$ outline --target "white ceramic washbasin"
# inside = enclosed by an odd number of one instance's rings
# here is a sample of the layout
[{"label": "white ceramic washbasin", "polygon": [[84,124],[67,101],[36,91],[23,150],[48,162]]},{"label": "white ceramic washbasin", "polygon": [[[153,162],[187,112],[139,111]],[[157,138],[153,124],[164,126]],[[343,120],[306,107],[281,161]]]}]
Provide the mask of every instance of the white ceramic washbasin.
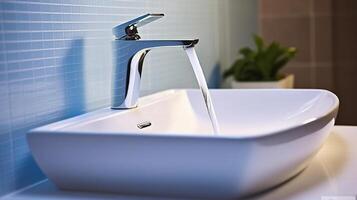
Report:
[{"label": "white ceramic washbasin", "polygon": [[[107,108],[55,123],[32,130],[28,136],[29,145],[36,161],[45,174],[61,189],[122,193],[127,194],[223,199],[244,196],[272,187],[292,177],[305,168],[310,160],[317,152],[324,142],[334,124],[339,102],[337,97],[332,93],[324,90],[210,90],[222,132],[214,136],[200,90],[168,90],[139,99],[139,107],[131,110],[112,110]],[[147,121],[152,125],[140,130],[137,125]]]}]

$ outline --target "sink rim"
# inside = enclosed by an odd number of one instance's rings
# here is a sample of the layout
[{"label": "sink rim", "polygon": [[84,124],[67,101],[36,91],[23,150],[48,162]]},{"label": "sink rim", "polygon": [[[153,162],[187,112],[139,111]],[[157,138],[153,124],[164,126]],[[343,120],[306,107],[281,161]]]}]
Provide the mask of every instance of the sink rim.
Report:
[{"label": "sink rim", "polygon": [[[185,138],[217,139],[230,139],[228,140],[237,139],[239,140],[244,139],[253,139],[266,137],[296,130],[308,126],[313,126],[318,123],[323,122],[327,123],[336,118],[339,106],[339,99],[335,94],[327,90],[321,89],[210,89],[210,91],[217,91],[254,92],[264,91],[265,92],[281,92],[285,91],[308,92],[318,92],[327,94],[333,98],[333,103],[326,113],[314,118],[308,119],[303,122],[294,124],[288,127],[255,134],[234,136],[235,135],[216,135],[212,134],[202,135],[190,135],[184,134],[184,135],[173,132],[167,133],[160,133],[154,130],[152,133],[138,134],[132,134],[135,132],[122,132],[104,131],[100,132],[100,135],[118,135],[125,136],[140,137]],[[64,129],[75,124],[89,123],[99,119],[103,119],[126,113],[131,111],[131,109],[127,110],[114,110],[109,107],[106,107],[63,120],[55,122],[30,130],[30,134],[46,134],[55,132],[59,133],[77,135],[95,135],[99,132],[79,131],[68,130]],[[168,89],[139,98],[139,107],[146,107],[171,97],[172,94],[176,94],[182,92],[198,91],[198,89]],[[103,115],[103,118],[97,115]]]}]

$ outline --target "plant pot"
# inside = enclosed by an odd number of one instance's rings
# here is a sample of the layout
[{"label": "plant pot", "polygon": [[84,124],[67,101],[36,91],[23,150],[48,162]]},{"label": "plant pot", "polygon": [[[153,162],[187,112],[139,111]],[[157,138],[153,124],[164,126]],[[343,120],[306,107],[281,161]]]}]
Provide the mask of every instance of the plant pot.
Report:
[{"label": "plant pot", "polygon": [[238,81],[232,80],[231,84],[231,88],[238,89],[250,89],[269,88],[274,88],[278,89],[281,88],[285,88],[290,89],[288,88],[293,88],[294,84],[294,75],[292,74],[290,74],[284,77],[284,78],[277,81],[254,81],[250,82],[246,81]]}]

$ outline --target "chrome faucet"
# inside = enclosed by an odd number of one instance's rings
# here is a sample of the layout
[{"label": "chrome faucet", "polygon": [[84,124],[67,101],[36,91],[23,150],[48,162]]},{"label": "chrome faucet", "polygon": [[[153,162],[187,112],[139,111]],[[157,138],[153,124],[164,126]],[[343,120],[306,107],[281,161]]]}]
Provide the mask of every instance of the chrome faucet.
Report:
[{"label": "chrome faucet", "polygon": [[133,108],[137,106],[139,95],[141,77],[144,59],[147,54],[152,48],[163,47],[170,47],[175,46],[187,48],[192,47],[198,43],[198,39],[192,40],[140,40],[137,28],[143,26],[164,16],[164,14],[147,14],[117,26],[113,28],[113,33],[116,39],[113,41],[114,55],[114,60],[112,94],[112,109],[124,109]]}]

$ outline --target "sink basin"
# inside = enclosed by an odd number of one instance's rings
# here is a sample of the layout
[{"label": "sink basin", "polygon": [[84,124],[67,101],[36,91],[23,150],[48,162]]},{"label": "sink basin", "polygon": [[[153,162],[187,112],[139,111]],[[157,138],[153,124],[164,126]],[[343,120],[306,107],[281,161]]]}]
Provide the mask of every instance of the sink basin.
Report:
[{"label": "sink basin", "polygon": [[220,134],[214,134],[199,90],[170,90],[139,98],[139,108],[127,110],[113,110],[106,108],[32,130],[28,135],[28,141],[35,160],[46,175],[61,189],[144,195],[223,199],[245,196],[273,187],[287,180],[302,171],[323,144],[334,124],[339,102],[334,94],[325,90],[283,90],[257,89],[253,90],[210,90],[221,130]]}]

